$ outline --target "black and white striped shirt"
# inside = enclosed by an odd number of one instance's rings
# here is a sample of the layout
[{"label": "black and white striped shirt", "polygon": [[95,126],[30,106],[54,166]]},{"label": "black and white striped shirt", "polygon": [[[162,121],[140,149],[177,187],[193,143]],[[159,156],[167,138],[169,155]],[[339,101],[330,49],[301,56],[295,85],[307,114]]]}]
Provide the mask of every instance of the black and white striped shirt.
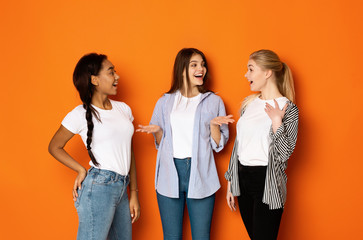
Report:
[{"label": "black and white striped shirt", "polygon": [[[262,202],[269,205],[269,209],[276,209],[283,208],[286,201],[286,190],[287,176],[285,171],[287,167],[287,162],[295,147],[297,138],[298,129],[299,111],[296,105],[289,101],[285,114],[282,120],[282,124],[274,134],[271,126],[269,134],[271,141],[269,148],[268,161],[265,184]],[[236,139],[231,156],[228,170],[225,174],[226,180],[231,182],[231,192],[233,196],[240,196],[240,191],[238,175],[238,156],[237,152],[238,146],[238,142]],[[241,116],[243,115],[244,111],[243,109]]]}]

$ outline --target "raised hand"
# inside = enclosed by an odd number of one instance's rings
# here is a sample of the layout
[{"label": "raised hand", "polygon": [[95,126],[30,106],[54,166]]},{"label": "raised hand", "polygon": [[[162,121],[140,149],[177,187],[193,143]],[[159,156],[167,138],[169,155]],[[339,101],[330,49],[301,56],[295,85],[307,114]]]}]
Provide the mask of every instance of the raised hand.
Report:
[{"label": "raised hand", "polygon": [[283,117],[286,111],[286,109],[288,105],[288,103],[287,102],[282,110],[281,111],[278,104],[276,100],[274,98],[275,107],[274,107],[268,103],[266,103],[265,107],[265,111],[271,120],[272,122],[272,127],[274,132],[276,132],[279,127],[281,126]]},{"label": "raised hand", "polygon": [[210,121],[211,125],[215,125],[222,126],[222,124],[227,124],[232,123],[236,120],[232,119],[233,115],[229,115],[227,116],[220,116],[215,118]]},{"label": "raised hand", "polygon": [[139,128],[135,131],[138,132],[145,132],[149,134],[150,133],[156,133],[161,131],[161,128],[159,126],[155,125],[145,125],[147,126],[142,125],[138,125]]}]

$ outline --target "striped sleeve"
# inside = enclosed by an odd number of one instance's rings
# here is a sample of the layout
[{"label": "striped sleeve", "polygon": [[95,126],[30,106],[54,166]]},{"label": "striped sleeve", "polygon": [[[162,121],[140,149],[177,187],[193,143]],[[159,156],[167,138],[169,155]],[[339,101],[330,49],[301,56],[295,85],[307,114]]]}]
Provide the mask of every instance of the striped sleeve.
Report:
[{"label": "striped sleeve", "polygon": [[229,165],[227,172],[225,174],[225,179],[230,182],[231,182],[231,186],[230,190],[233,196],[240,196],[240,191],[238,173],[238,156],[237,151],[238,147],[236,146],[238,145],[237,138],[234,143]]},{"label": "striped sleeve", "polygon": [[295,147],[297,139],[298,128],[299,110],[295,104],[291,103],[290,106],[291,106],[288,112],[283,119],[283,123],[277,130],[274,134],[271,126],[270,133],[270,137],[274,143],[274,147],[273,152],[276,153],[277,161],[286,162],[291,155]]},{"label": "striped sleeve", "polygon": [[[226,173],[225,174],[225,179],[230,182],[231,182],[231,186],[230,190],[233,196],[240,196],[239,176],[238,173],[238,152],[237,154],[238,145],[237,136],[236,136],[230,160],[228,169]],[[241,110],[240,118],[244,114],[245,108]]]},{"label": "striped sleeve", "polygon": [[269,205],[269,209],[274,209],[283,208],[286,201],[287,189],[286,190],[287,176],[285,171],[287,167],[287,161],[291,155],[295,147],[297,138],[298,126],[299,112],[297,106],[291,102],[290,103],[283,119],[283,123],[274,134],[271,127],[270,133],[271,143],[269,149],[269,156],[265,182],[265,186],[263,198],[263,202]]}]

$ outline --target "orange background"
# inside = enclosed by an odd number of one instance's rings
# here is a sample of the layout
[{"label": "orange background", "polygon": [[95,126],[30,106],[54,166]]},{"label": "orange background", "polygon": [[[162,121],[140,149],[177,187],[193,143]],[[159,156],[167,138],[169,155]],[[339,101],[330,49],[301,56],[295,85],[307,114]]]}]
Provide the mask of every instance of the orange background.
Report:
[{"label": "orange background", "polygon": [[[116,0],[94,1],[73,0],[53,1],[38,0],[34,1],[2,1],[0,12],[1,30],[1,87],[0,150],[1,154],[0,177],[0,227],[1,239],[75,239],[78,222],[71,191],[76,174],[53,159],[47,151],[47,145],[65,115],[81,102],[73,85],[71,76],[76,62],[86,52],[106,53],[121,77],[118,94],[114,99],[126,102],[132,108],[136,124],[149,122],[156,100],[169,88],[173,61],[178,51],[184,47],[197,47],[205,53],[210,64],[211,88],[223,98],[228,112],[234,114],[236,121],[241,100],[251,92],[244,76],[249,53],[262,48],[275,50],[293,71],[301,118],[297,148],[289,162],[288,199],[281,225],[279,239],[363,239],[362,222],[362,134],[362,105],[360,101],[363,88],[361,78],[363,49],[361,0],[318,1],[246,0],[214,1],[207,0],[189,1],[126,1]],[[137,165],[141,218],[133,226],[133,239],[162,239],[162,232],[154,188],[154,176],[156,153],[151,135],[136,133],[133,138]],[[222,187],[217,193],[212,229],[212,239],[248,239],[238,212],[230,212],[225,202],[226,184],[223,175],[227,168],[235,134],[235,124],[230,126],[231,138],[225,150],[215,156]],[[86,167],[89,159],[78,135],[65,148]],[[185,227],[187,239],[191,239],[188,223]]]}]

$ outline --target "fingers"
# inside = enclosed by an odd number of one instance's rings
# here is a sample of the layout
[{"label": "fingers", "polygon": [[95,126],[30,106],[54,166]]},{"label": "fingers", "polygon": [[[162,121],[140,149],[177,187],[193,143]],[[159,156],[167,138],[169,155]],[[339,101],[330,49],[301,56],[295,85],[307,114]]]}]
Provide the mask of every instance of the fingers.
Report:
[{"label": "fingers", "polygon": [[232,194],[230,192],[229,194],[229,202],[230,200],[231,212],[232,210],[236,211],[236,208],[234,198]]},{"label": "fingers", "polygon": [[236,207],[234,199],[234,197],[230,191],[228,191],[227,194],[226,199],[227,197],[227,204],[231,210],[232,211],[236,211]]},{"label": "fingers", "polygon": [[226,201],[227,199],[227,204],[231,211],[232,211],[232,208],[230,200],[228,196],[227,195]]},{"label": "fingers", "polygon": [[274,99],[275,107],[276,109],[279,108],[278,101],[277,103],[276,99]]},{"label": "fingers", "polygon": [[138,132],[145,132],[149,133],[148,129],[147,131],[147,126],[139,125],[138,126],[139,128],[135,131]]},{"label": "fingers", "polygon": [[73,201],[76,201],[78,196],[77,193],[77,192],[74,188],[72,191]]},{"label": "fingers", "polygon": [[288,104],[287,102],[282,110],[284,114],[288,106]]},{"label": "fingers", "polygon": [[77,189],[81,189],[78,185],[77,180],[76,180],[72,191],[73,199],[75,202],[77,200],[78,196],[78,194]]},{"label": "fingers", "polygon": [[229,115],[227,116],[223,116],[217,117],[211,120],[211,123],[217,125],[222,126],[222,124],[229,124],[235,122],[235,121],[236,120],[232,119],[233,115]]},{"label": "fingers", "polygon": [[266,102],[265,106],[265,110],[269,111],[273,109],[274,109],[270,104]]},{"label": "fingers", "polygon": [[134,209],[132,208],[130,208],[130,213],[132,221],[133,224],[135,220],[135,218]]},{"label": "fingers", "polygon": [[139,218],[140,216],[140,209],[137,207],[133,207],[133,205],[130,209],[131,219],[132,217],[132,223],[136,222]]},{"label": "fingers", "polygon": [[139,127],[140,128],[135,131],[138,132],[142,132],[151,133],[155,133],[159,131],[160,131],[160,127],[156,125],[149,125],[145,126],[141,125],[138,125]]},{"label": "fingers", "polygon": [[[234,199],[234,197],[231,197],[231,205],[233,209],[233,211],[236,211],[236,207]],[[231,210],[232,210],[232,209],[231,208]]]}]

